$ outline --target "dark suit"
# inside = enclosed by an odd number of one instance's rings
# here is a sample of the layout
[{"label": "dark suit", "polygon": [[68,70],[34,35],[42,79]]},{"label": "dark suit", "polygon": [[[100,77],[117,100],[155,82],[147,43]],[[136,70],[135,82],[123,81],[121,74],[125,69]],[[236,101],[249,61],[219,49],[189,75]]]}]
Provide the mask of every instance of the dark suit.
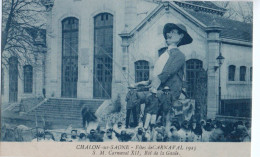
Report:
[{"label": "dark suit", "polygon": [[127,102],[126,109],[127,109],[126,118],[126,127],[127,129],[129,125],[131,110],[133,114],[134,124],[136,127],[138,124],[137,113],[136,109],[137,111],[137,107],[139,103],[139,99],[136,91],[129,91],[127,94],[125,101]]}]

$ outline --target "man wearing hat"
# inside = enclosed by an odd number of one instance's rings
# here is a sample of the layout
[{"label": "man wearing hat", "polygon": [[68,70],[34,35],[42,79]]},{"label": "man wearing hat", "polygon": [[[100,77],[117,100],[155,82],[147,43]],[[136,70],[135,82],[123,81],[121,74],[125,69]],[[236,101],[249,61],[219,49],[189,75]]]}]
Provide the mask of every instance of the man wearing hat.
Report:
[{"label": "man wearing hat", "polygon": [[157,94],[157,90],[155,89],[151,89],[151,95],[149,96],[148,97],[145,102],[145,107],[144,111],[146,115],[145,120],[144,128],[147,129],[149,125],[150,124],[151,124],[150,127],[153,128],[156,123],[156,117],[159,110],[159,99],[156,94]]},{"label": "man wearing hat", "polygon": [[127,109],[126,118],[126,128],[130,127],[129,126],[130,117],[131,111],[133,114],[134,124],[135,128],[138,124],[137,117],[137,113],[136,108],[139,103],[138,95],[136,90],[135,89],[134,85],[131,85],[127,88],[129,88],[129,92],[127,93],[125,101],[127,102],[126,109]]},{"label": "man wearing hat", "polygon": [[163,89],[163,93],[161,94],[159,98],[161,107],[162,120],[163,124],[166,128],[167,131],[169,131],[170,127],[170,112],[173,102],[173,98],[170,92],[170,88],[167,86],[166,85]]},{"label": "man wearing hat", "polygon": [[167,86],[171,89],[171,93],[174,100],[178,99],[180,95],[182,90],[183,80],[185,61],[185,55],[177,48],[180,47],[180,46],[190,44],[193,40],[189,34],[188,33],[185,26],[181,24],[168,23],[164,26],[163,33],[166,42],[168,46],[169,47],[164,49],[159,53],[161,54],[159,58],[156,62],[154,66],[154,70],[153,77],[151,85],[151,88],[157,89],[161,89],[166,86]]}]

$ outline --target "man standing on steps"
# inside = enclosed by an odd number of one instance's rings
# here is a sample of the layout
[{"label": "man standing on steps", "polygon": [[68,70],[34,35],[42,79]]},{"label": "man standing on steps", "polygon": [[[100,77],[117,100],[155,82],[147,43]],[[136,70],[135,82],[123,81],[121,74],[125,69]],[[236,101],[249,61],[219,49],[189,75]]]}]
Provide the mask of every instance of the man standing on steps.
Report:
[{"label": "man standing on steps", "polygon": [[81,111],[82,116],[82,120],[83,128],[86,128],[86,121],[87,123],[87,127],[89,127],[91,123],[91,122],[95,122],[97,119],[97,118],[94,113],[90,111],[89,107],[84,104],[83,103],[83,107]]},{"label": "man standing on steps", "polygon": [[134,122],[134,126],[135,128],[138,124],[137,115],[137,106],[139,102],[138,95],[137,96],[137,91],[135,91],[135,89],[134,85],[131,85],[127,88],[129,88],[129,92],[127,93],[125,101],[127,102],[126,109],[127,109],[126,118],[126,128],[130,127],[129,126],[131,111],[133,116]]}]

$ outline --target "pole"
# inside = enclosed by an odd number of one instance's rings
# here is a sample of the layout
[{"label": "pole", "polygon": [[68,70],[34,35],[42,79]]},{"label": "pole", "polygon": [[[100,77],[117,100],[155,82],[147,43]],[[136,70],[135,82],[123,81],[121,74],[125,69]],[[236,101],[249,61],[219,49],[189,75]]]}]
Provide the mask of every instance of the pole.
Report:
[{"label": "pole", "polygon": [[221,112],[221,68],[220,70],[221,66],[220,64],[219,67],[219,99],[218,97],[219,101],[219,116]]},{"label": "pole", "polygon": [[[218,113],[220,116],[221,112],[221,67],[222,63],[220,59],[219,61],[219,94],[218,92],[219,95],[218,100],[219,98],[218,102],[219,101]],[[221,56],[221,42],[219,42],[219,56]]]},{"label": "pole", "polygon": [[129,60],[130,58],[129,57],[128,46],[126,46],[126,52],[128,56],[127,55],[128,59],[128,68],[127,66],[128,73],[128,85],[129,87],[130,83],[129,77],[130,79],[130,73],[129,75],[130,71],[130,65]]}]

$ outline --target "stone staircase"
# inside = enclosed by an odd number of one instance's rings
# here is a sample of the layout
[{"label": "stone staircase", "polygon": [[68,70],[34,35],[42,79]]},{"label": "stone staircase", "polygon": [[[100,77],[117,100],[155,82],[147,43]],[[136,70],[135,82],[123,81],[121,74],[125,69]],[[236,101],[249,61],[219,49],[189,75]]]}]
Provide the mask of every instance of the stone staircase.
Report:
[{"label": "stone staircase", "polygon": [[40,124],[43,120],[46,123],[53,125],[62,125],[66,126],[68,125],[81,126],[82,124],[81,110],[83,105],[84,104],[89,107],[91,111],[95,113],[95,112],[98,108],[104,101],[105,100],[93,99],[84,99],[62,98],[49,98],[48,100],[39,106],[25,114],[24,117],[25,115],[28,119],[35,120],[37,117],[37,120]]}]

